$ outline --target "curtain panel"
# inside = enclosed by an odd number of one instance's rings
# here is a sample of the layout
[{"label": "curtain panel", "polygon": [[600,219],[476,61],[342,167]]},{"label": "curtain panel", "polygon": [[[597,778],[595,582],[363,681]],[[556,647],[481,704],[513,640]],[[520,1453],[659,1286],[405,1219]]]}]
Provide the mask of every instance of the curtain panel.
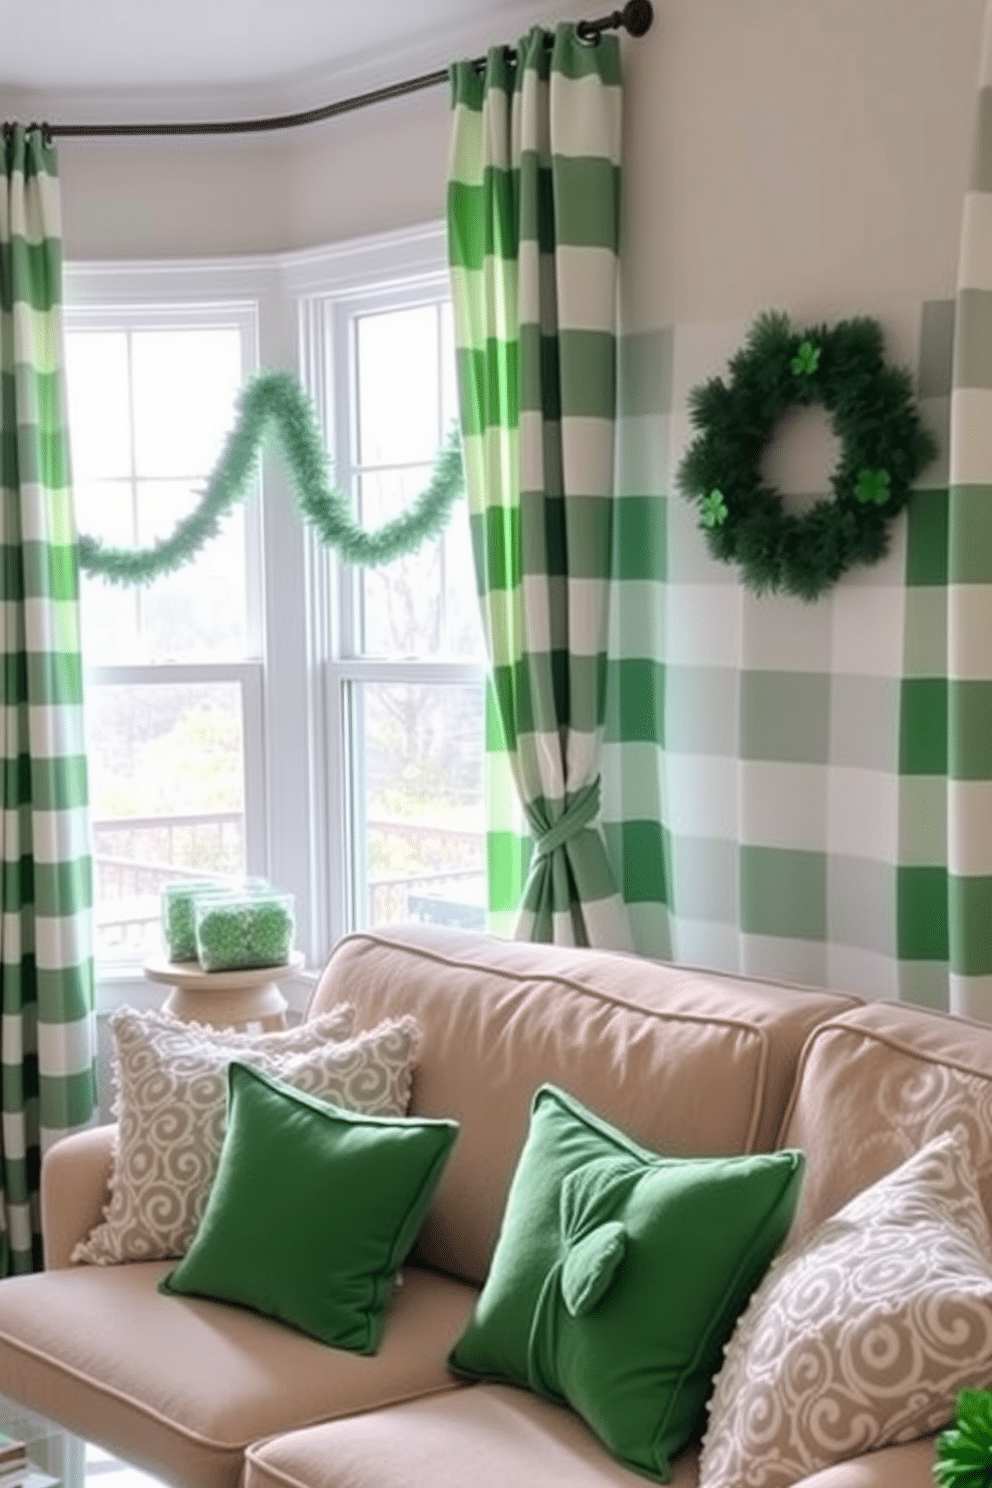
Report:
[{"label": "curtain panel", "polygon": [[964,206],[955,321],[947,559],[948,660],[947,665],[947,893],[936,883],[933,910],[944,909],[952,1010],[992,1021],[992,343],[988,337],[992,318],[992,3],[986,11],[980,71],[976,128],[970,180]]},{"label": "curtain panel", "polygon": [[489,877],[493,929],[519,908],[515,933],[521,938],[624,948],[629,942],[625,915],[599,824],[599,765],[604,721],[611,544],[616,362],[615,318],[621,113],[619,50],[614,36],[589,46],[565,23],[551,36],[537,26],[520,41],[515,54],[493,47],[481,75],[468,61],[452,66],[453,121],[448,189],[448,233],[467,497],[491,675],[487,744],[490,810]]},{"label": "curtain panel", "polygon": [[51,1142],[88,1122],[96,1106],[92,939],[92,888],[78,606],[78,551],[73,517],[62,374],[60,205],[56,155],[37,129],[3,127],[4,176],[0,198],[0,556],[3,811],[0,817],[0,986],[3,1006],[0,1027],[0,1275],[41,1267],[38,1189],[41,1157]]}]

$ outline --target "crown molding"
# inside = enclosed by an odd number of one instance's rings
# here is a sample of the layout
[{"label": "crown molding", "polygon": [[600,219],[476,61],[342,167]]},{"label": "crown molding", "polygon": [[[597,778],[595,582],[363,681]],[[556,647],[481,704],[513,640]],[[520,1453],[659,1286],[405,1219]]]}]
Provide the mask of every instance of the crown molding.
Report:
[{"label": "crown molding", "polygon": [[224,258],[111,261],[67,261],[64,267],[65,300],[78,311],[106,304],[145,304],[151,299],[191,304],[203,298],[252,301],[260,292],[282,290],[294,296],[358,293],[373,285],[378,289],[431,279],[447,279],[446,230],[444,222],[435,220],[395,230],[308,249]]}]

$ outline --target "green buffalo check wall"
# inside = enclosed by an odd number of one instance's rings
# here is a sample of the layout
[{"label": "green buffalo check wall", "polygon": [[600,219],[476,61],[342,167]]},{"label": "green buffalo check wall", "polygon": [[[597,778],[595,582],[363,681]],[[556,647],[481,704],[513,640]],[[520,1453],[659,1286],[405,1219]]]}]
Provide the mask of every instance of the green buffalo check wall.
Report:
[{"label": "green buffalo check wall", "polygon": [[[622,337],[620,352],[620,408],[607,716],[603,760],[605,836],[618,871],[638,951],[686,962],[946,1006],[949,998],[948,819],[948,425],[953,361],[954,303],[937,300],[881,315],[889,359],[915,371],[919,406],[943,453],[923,475],[905,514],[892,525],[890,551],[878,565],[853,569],[817,603],[745,591],[735,568],[710,558],[695,510],[675,489],[675,472],[694,432],[686,412],[689,389],[711,375],[722,375],[752,322],[689,324]],[[790,505],[824,494],[835,452],[823,410],[803,415],[811,460],[824,483],[776,480]],[[992,664],[992,630],[986,629],[988,661]]]},{"label": "green buffalo check wall", "polygon": [[55,1139],[87,1123],[95,1106],[91,925],[92,883],[82,716],[82,674],[78,627],[78,571],[61,375],[61,239],[56,156],[37,129],[4,126],[4,178],[0,188],[0,543],[3,810],[0,819],[0,985],[3,1005],[0,1026],[0,1275],[41,1266],[38,1188],[41,1155]]},{"label": "green buffalo check wall", "polygon": [[467,62],[452,67],[453,113],[448,198],[448,231],[467,495],[491,674],[487,750],[492,817],[489,844],[491,924],[524,938],[617,947],[629,945],[627,924],[600,828],[600,757],[605,711],[616,391],[616,292],[620,157],[620,55],[615,36],[590,47],[566,23],[551,36],[536,26],[509,56],[502,46],[491,50],[483,73]]},{"label": "green buffalo check wall", "polygon": [[[833,315],[873,315],[883,324],[889,361],[911,368],[922,415],[938,440],[940,455],[918,480],[907,511],[892,524],[889,553],[878,565],[854,570],[816,604],[745,591],[735,569],[710,558],[693,507],[676,492],[676,471],[694,432],[687,413],[689,389],[726,369],[754,319],[623,326],[619,349],[618,467],[603,786],[604,829],[639,952],[685,962],[842,988],[992,1018],[992,5],[982,59],[973,168],[964,211],[957,297],[845,306]],[[835,454],[822,410],[803,414],[804,426],[781,427],[767,453],[766,471],[793,504],[824,493]],[[788,311],[799,328],[821,318],[814,282],[804,311],[783,303],[755,307]],[[792,438],[807,459],[783,459],[780,446]]]}]

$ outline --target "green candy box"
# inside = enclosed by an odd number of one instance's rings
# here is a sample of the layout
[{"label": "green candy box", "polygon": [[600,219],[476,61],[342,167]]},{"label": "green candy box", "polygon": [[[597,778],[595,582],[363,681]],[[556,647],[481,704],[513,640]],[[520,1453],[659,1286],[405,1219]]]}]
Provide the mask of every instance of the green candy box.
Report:
[{"label": "green candy box", "polygon": [[197,960],[194,908],[194,901],[198,895],[209,893],[216,894],[219,886],[216,880],[206,879],[189,879],[165,884],[162,888],[160,897],[162,934],[171,962],[191,962]]},{"label": "green candy box", "polygon": [[247,894],[218,894],[197,896],[193,903],[197,958],[205,971],[218,971],[284,965],[290,960],[295,930],[293,894],[271,891],[267,893],[257,892]]}]

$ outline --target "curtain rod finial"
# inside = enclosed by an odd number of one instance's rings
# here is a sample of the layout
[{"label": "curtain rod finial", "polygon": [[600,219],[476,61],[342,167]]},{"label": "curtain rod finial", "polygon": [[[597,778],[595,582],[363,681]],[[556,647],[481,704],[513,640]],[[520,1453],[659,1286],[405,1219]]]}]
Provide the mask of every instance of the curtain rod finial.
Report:
[{"label": "curtain rod finial", "polygon": [[622,25],[632,37],[638,38],[644,35],[649,29],[653,20],[653,7],[650,0],[627,0],[622,13]]}]

